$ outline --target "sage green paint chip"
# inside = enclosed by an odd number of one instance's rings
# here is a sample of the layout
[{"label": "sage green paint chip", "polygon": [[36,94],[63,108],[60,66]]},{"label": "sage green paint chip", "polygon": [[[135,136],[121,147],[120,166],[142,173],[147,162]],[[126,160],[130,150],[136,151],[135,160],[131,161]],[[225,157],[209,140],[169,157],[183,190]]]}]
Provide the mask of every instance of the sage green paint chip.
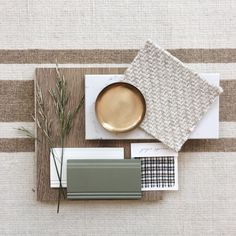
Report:
[{"label": "sage green paint chip", "polygon": [[67,160],[67,198],[70,199],[137,199],[141,198],[141,164],[140,160],[94,160],[87,160]]}]

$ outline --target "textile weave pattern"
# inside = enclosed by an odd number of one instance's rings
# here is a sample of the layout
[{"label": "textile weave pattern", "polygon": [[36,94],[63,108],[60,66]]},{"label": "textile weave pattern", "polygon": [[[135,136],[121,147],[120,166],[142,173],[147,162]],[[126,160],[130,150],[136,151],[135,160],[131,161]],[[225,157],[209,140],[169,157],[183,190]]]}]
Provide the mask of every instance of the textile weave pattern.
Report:
[{"label": "textile weave pattern", "polygon": [[126,71],[123,80],[125,82],[130,83],[138,88],[143,94],[145,98],[147,110],[144,120],[140,126],[143,129],[148,133],[168,146],[176,151],[180,150],[182,146],[215,99],[222,91],[221,87],[213,86],[203,79],[197,74],[188,69],[183,63],[166,51],[155,45],[148,40],[143,49],[141,49],[130,66]]},{"label": "textile weave pattern", "polygon": [[175,164],[174,157],[168,156],[164,156],[166,157],[145,157],[137,158],[141,160],[141,169],[142,187],[143,191],[146,188],[170,188],[175,186]]}]

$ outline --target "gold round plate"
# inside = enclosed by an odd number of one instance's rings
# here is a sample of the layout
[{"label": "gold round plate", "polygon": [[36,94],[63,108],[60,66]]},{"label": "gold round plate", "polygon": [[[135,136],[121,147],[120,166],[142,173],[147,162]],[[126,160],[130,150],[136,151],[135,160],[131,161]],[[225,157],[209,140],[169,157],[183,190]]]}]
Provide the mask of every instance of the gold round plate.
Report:
[{"label": "gold round plate", "polygon": [[99,94],[96,100],[95,106],[95,110],[97,118],[101,125],[107,130],[113,132],[126,132],[130,131],[134,129],[141,123],[144,118],[146,110],[146,105],[145,100],[141,92],[137,88],[130,84],[122,82],[118,82],[109,85],[102,90]]}]

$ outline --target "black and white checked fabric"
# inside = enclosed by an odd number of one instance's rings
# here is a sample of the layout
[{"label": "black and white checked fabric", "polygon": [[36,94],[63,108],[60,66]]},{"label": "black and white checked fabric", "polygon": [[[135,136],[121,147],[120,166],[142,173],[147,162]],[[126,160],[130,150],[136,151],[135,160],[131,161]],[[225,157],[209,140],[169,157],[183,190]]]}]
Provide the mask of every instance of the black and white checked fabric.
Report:
[{"label": "black and white checked fabric", "polygon": [[175,157],[171,156],[166,156],[162,157],[142,157],[136,158],[141,160],[142,185],[142,189],[149,189],[154,188],[152,189],[161,188],[173,188],[175,185],[176,174],[175,171]]}]

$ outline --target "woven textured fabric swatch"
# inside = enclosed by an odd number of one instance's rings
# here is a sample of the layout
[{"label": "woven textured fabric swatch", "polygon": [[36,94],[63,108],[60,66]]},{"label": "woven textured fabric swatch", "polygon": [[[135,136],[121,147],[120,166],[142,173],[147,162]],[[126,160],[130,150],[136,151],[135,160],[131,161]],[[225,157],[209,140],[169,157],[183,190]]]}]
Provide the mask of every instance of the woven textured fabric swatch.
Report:
[{"label": "woven textured fabric swatch", "polygon": [[141,170],[142,190],[151,189],[155,190],[158,189],[166,189],[175,187],[177,183],[176,182],[176,177],[175,168],[176,170],[175,163],[175,158],[171,156],[166,156],[164,157],[147,157],[135,158],[141,160]]},{"label": "woven textured fabric swatch", "polygon": [[221,87],[213,86],[203,79],[197,74],[188,69],[183,63],[166,51],[148,41],[135,58],[134,60],[126,71],[123,81],[134,85],[142,92],[145,98],[147,108],[145,117],[140,127],[148,133],[168,146],[176,151],[180,150],[182,146],[189,136],[215,99],[222,91]]}]

